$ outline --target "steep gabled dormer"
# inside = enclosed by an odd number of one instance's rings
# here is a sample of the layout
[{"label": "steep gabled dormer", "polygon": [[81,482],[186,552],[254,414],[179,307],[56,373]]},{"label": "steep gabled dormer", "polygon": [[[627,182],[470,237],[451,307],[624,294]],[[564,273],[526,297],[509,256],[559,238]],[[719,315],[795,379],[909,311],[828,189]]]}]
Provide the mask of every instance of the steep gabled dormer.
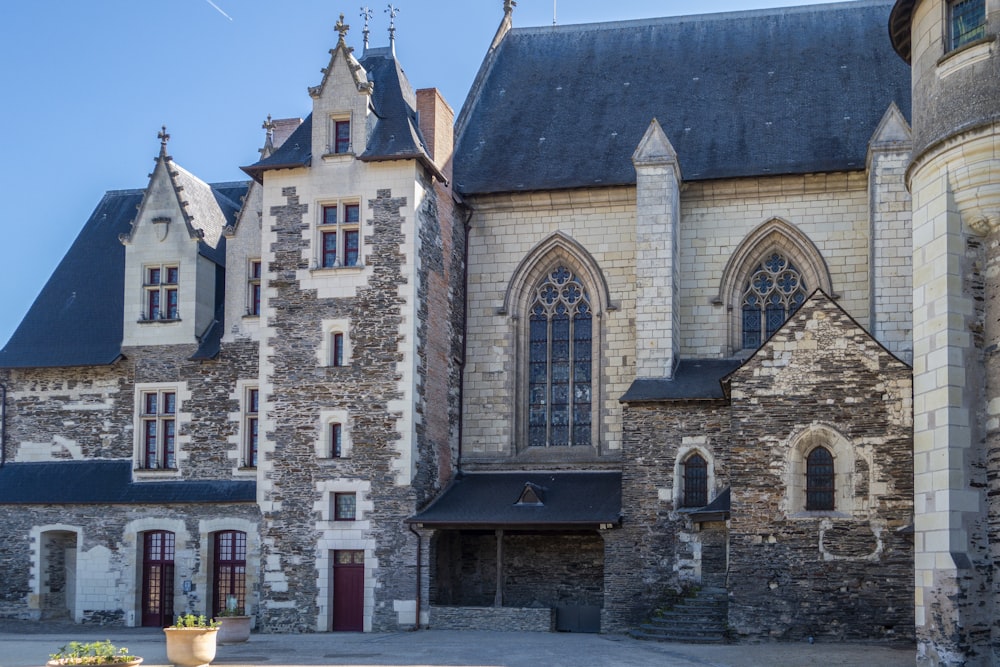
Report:
[{"label": "steep gabled dormer", "polygon": [[344,16],[340,14],[340,19],[335,27],[339,34],[338,43],[329,53],[331,57],[328,66],[322,70],[323,78],[319,85],[310,88],[309,93],[313,100],[312,129],[312,155],[327,160],[338,160],[363,153],[367,142],[368,116],[372,108],[371,101],[374,85],[365,69],[353,54],[353,48],[348,46],[345,40],[349,26],[343,23]]},{"label": "steep gabled dormer", "polygon": [[224,283],[225,245],[223,230],[230,223],[239,207],[227,197],[176,164],[165,150],[169,137],[164,128],[159,134],[161,146],[150,180],[129,231],[119,237],[125,248],[125,265],[123,327],[123,347],[149,345],[197,344],[222,317],[217,311]]}]

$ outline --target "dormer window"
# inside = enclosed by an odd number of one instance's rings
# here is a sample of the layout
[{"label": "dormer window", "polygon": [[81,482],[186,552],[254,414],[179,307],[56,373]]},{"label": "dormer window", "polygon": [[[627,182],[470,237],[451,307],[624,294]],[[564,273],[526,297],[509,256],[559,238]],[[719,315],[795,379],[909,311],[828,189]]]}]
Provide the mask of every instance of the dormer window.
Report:
[{"label": "dormer window", "polygon": [[985,37],[986,23],[985,0],[956,0],[949,3],[948,9],[949,15],[949,50],[955,50],[971,42]]},{"label": "dormer window", "polygon": [[333,120],[334,137],[333,146],[333,153],[338,154],[345,154],[351,152],[351,125],[350,120]]},{"label": "dormer window", "polygon": [[322,217],[319,228],[320,254],[320,264],[321,268],[351,267],[359,265],[360,253],[360,205],[356,203],[342,203],[322,206]]},{"label": "dormer window", "polygon": [[179,307],[178,288],[179,270],[178,266],[164,265],[146,267],[145,271],[144,290],[145,295],[142,319],[147,320],[179,320]]}]

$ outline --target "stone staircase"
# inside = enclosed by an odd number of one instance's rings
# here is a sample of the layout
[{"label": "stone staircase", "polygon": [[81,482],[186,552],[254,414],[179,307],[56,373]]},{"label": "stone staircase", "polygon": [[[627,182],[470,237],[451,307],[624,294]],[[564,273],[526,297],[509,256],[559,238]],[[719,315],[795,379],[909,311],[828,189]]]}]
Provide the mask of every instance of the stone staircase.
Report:
[{"label": "stone staircase", "polygon": [[728,604],[728,595],[725,588],[717,587],[705,587],[698,590],[694,596],[683,598],[671,608],[659,611],[648,622],[633,630],[629,634],[638,639],[679,642],[684,643],[724,643],[726,639]]}]

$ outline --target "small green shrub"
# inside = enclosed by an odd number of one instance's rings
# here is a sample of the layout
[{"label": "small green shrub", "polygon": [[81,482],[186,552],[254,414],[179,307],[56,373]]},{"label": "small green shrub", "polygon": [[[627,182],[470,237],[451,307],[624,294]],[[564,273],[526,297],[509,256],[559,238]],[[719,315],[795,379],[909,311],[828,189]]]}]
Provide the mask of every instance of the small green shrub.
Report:
[{"label": "small green shrub", "polygon": [[184,615],[178,615],[175,623],[173,627],[178,629],[191,628],[199,629],[216,628],[220,625],[216,620],[210,620],[204,615],[196,615],[189,613]]},{"label": "small green shrub", "polygon": [[116,647],[108,640],[85,643],[73,641],[62,647],[55,653],[50,654],[50,659],[66,665],[102,665],[129,662],[138,658],[129,654],[128,648],[122,647]]}]

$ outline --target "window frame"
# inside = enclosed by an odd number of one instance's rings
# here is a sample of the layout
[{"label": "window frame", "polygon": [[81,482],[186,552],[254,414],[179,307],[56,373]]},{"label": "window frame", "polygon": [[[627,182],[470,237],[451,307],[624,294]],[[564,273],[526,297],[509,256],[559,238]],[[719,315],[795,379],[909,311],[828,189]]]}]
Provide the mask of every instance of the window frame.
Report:
[{"label": "window frame", "polygon": [[262,261],[260,258],[248,259],[247,296],[247,316],[254,317],[259,317],[261,313],[261,298],[262,294],[261,289]]},{"label": "window frame", "polygon": [[[807,451],[805,459],[805,473],[806,477],[805,492],[805,511],[836,512],[836,477],[835,458],[831,450],[821,444]],[[813,458],[821,452],[827,457],[821,461]]]},{"label": "window frame", "polygon": [[[179,281],[179,270],[180,264],[175,262],[160,264],[150,264],[142,266],[142,308],[140,314],[140,322],[173,322],[180,321]],[[165,317],[163,304],[167,304]]]},{"label": "window frame", "polygon": [[318,205],[319,219],[317,225],[316,246],[317,250],[315,260],[317,269],[363,268],[361,229],[361,210],[360,201],[356,199],[346,199],[333,202],[322,202]]},{"label": "window frame", "polygon": [[[680,504],[682,508],[693,509],[704,507],[709,504],[709,467],[708,460],[696,449],[685,456],[681,465],[681,485]],[[700,469],[701,475],[697,478],[692,472]],[[700,465],[691,465],[696,460],[701,461]]]},{"label": "window frame", "polygon": [[353,129],[350,115],[337,114],[330,117],[328,155],[350,155],[354,153],[353,149],[352,134]]},{"label": "window frame", "polygon": [[248,469],[255,469],[259,466],[260,444],[259,434],[260,418],[260,390],[258,386],[249,386],[244,389],[243,432],[243,442],[241,462],[241,468]]},{"label": "window frame", "polygon": [[[352,522],[358,520],[358,514],[357,493],[352,491],[350,492],[334,492],[331,494],[332,514],[333,521],[340,522]],[[354,501],[351,504],[351,511],[349,515],[344,513],[345,508],[340,503],[341,499],[347,500],[350,499]]]},{"label": "window frame", "polygon": [[[176,386],[138,389],[138,426],[137,433],[139,458],[137,468],[144,471],[178,471],[178,418],[180,399]],[[149,411],[152,398],[153,412]]]},{"label": "window frame", "polygon": [[[945,52],[950,53],[957,50],[986,36],[987,19],[986,0],[948,0],[946,8],[946,35]],[[971,28],[961,31],[957,30],[959,22],[966,17],[975,14],[981,14],[981,20]],[[965,11],[970,7],[972,11]]]}]

